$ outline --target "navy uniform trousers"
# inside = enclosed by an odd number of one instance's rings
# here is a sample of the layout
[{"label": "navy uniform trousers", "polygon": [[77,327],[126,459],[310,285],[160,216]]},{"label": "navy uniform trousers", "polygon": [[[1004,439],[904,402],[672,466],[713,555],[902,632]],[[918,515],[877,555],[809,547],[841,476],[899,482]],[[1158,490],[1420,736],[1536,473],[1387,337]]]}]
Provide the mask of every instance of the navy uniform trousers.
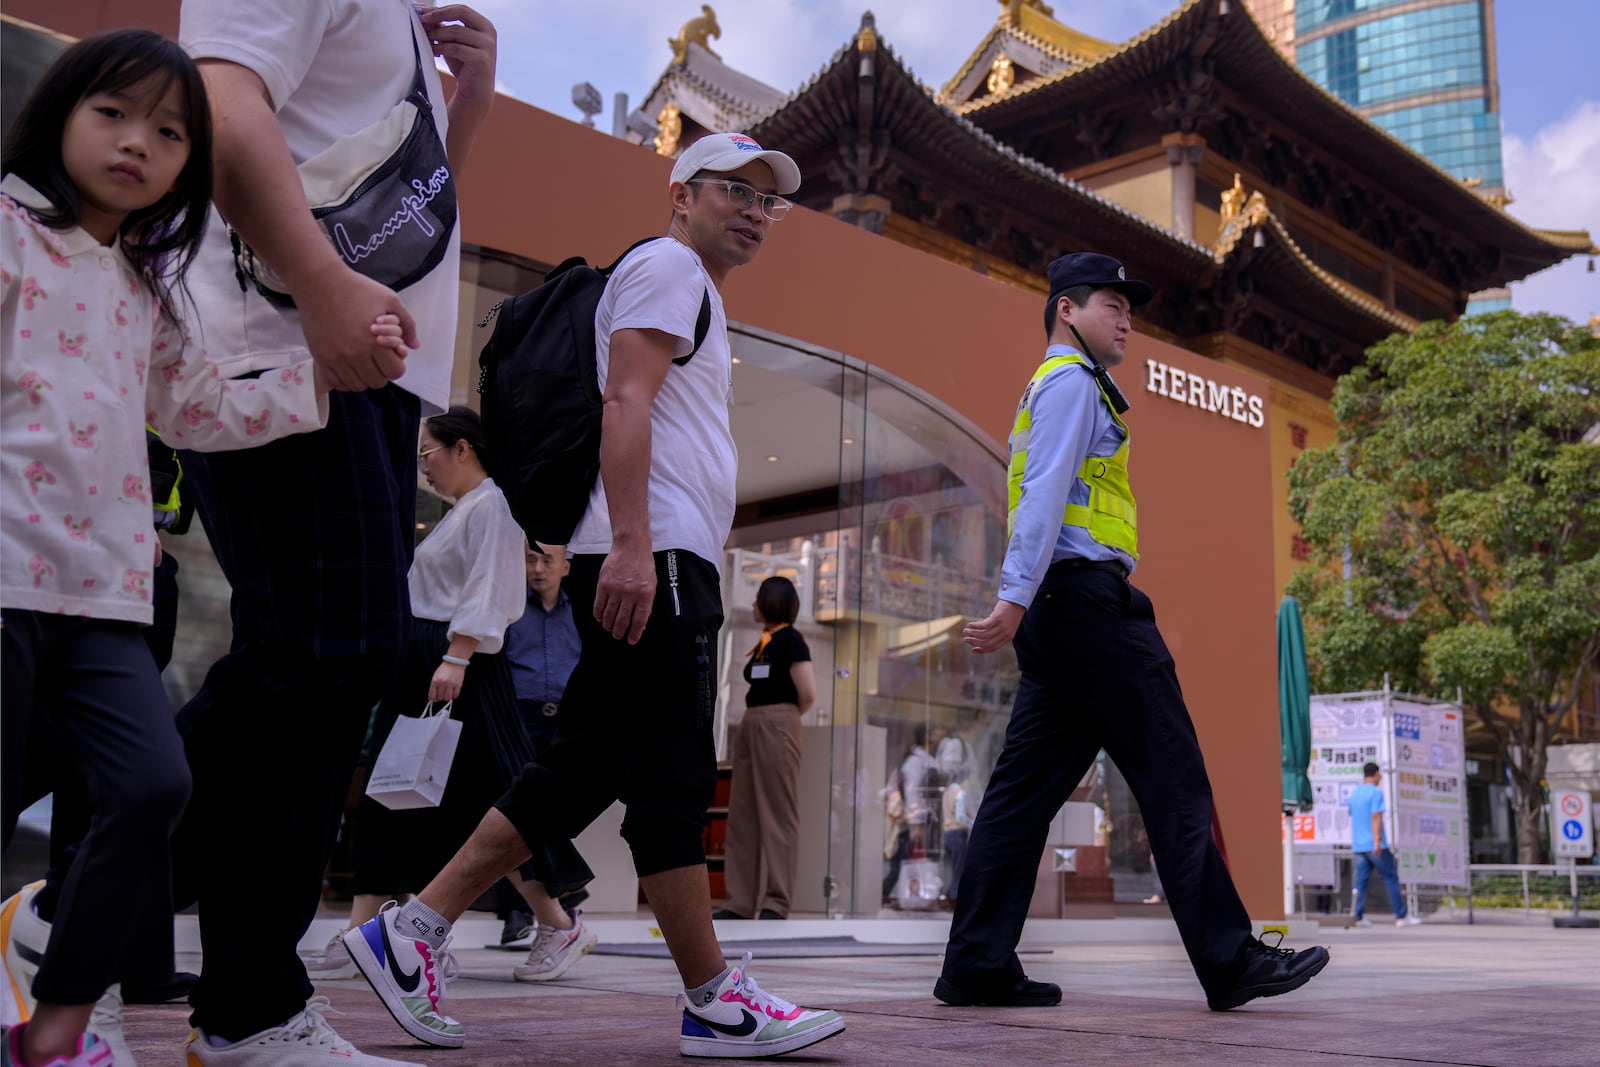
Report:
[{"label": "navy uniform trousers", "polygon": [[1252,928],[1212,834],[1213,799],[1194,728],[1183,700],[1172,659],[1157,628],[1151,599],[1128,583],[1118,567],[1065,560],[1051,566],[1014,639],[1021,679],[1004,746],[979,807],[959,885],[943,973],[946,980],[972,992],[1009,987],[1025,975],[1016,954],[1050,823],[1103,748],[1127,780],[1142,813],[1165,894],[1198,977],[1207,993],[1227,989],[1240,972],[1239,953]]}]

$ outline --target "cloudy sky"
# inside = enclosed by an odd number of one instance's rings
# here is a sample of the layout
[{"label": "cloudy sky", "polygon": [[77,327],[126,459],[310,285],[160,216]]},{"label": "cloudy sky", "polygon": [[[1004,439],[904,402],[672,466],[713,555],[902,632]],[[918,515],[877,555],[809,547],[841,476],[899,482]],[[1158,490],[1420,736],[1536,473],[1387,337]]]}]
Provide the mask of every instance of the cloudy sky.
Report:
[{"label": "cloudy sky", "polygon": [[[1600,77],[1595,76],[1592,50],[1600,35],[1600,3],[1595,0],[1524,0],[1496,5],[1504,162],[1514,215],[1533,226],[1587,230],[1600,238]],[[573,84],[587,80],[601,90],[608,112],[596,121],[607,129],[613,94],[624,91],[636,107],[670,60],[667,41],[687,19],[698,14],[699,0],[477,0],[476,6],[496,21],[500,34],[500,81],[510,95],[565,117],[579,117],[569,100]],[[784,91],[796,89],[852,38],[867,7],[875,13],[880,34],[928,86],[938,87],[953,73],[998,16],[996,0],[712,0],[723,35],[712,44],[726,62]],[[1600,310],[1600,273],[1588,273],[1583,257],[1539,274],[1513,290],[1521,310],[1550,310],[1581,322]],[[1085,32],[1117,42],[1138,34],[1176,8],[1179,0],[1103,0],[1094,4],[1055,0],[1056,17]]]}]

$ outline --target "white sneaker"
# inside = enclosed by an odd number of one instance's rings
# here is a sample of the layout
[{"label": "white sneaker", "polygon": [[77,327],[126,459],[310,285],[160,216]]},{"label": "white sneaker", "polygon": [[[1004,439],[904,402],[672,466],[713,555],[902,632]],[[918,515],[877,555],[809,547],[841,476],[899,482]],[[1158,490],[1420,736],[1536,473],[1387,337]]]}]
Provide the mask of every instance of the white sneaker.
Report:
[{"label": "white sneaker", "polygon": [[184,1045],[184,1067],[348,1067],[422,1067],[412,1061],[399,1061],[364,1054],[338,1035],[324,1017],[323,1012],[333,1010],[327,997],[318,996],[308,1002],[303,1013],[279,1027],[271,1028],[235,1043],[219,1047],[213,1046],[202,1030],[194,1029]]},{"label": "white sneaker", "polygon": [[358,977],[360,972],[350,957],[349,953],[343,942],[342,931],[331,938],[320,957],[313,957],[303,962],[308,975],[312,981],[351,979]]},{"label": "white sneaker", "polygon": [[535,929],[529,955],[525,963],[514,968],[513,975],[516,980],[527,982],[551,981],[560,978],[580,959],[594,948],[598,941],[597,935],[583,924],[580,917],[574,916],[574,924],[568,931],[540,925]]},{"label": "white sneaker", "polygon": [[1398,919],[1394,922],[1396,927],[1407,927],[1423,924],[1421,919],[1411,915],[1406,916]]},{"label": "white sneaker", "polygon": [[[0,937],[3,941],[6,985],[0,1000],[0,1019],[7,1027],[29,1021],[36,1005],[31,989],[48,942],[51,926],[35,913],[33,900],[45,882],[39,881],[28,885],[0,905]],[[87,1030],[110,1050],[117,1067],[138,1067],[123,1031],[121,986],[112,985],[94,1007]]]},{"label": "white sneaker", "polygon": [[417,931],[402,930],[395,924],[399,917],[398,904],[389,900],[376,917],[343,935],[345,945],[356,965],[400,1027],[421,1042],[438,1047],[459,1048],[465,1043],[465,1027],[439,1009],[447,983],[456,976],[457,964],[449,949],[448,927],[440,929],[445,941],[436,952],[427,941],[416,937]]},{"label": "white sneaker", "polygon": [[1357,927],[1370,927],[1374,924],[1369,920],[1364,917],[1361,917],[1356,919],[1353,925]]},{"label": "white sneaker", "polygon": [[754,1059],[787,1054],[831,1037],[845,1030],[845,1019],[833,1010],[806,1010],[763,991],[747,973],[752,954],[748,953],[701,1006],[688,1003],[688,994],[679,994],[682,1017],[680,1033],[680,1054],[693,1057],[738,1058]]}]

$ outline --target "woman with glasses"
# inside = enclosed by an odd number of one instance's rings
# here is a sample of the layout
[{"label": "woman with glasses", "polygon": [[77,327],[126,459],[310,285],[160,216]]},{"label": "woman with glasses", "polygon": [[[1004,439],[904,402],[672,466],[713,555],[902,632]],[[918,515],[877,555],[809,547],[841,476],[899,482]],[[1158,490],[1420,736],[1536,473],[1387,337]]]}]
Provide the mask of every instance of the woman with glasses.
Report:
[{"label": "woman with glasses", "polygon": [[[481,420],[471,408],[453,407],[426,421],[421,431],[417,465],[432,489],[455,503],[417,549],[408,578],[413,617],[408,653],[377,713],[368,751],[376,755],[399,715],[414,715],[437,703],[450,703],[450,714],[464,725],[439,807],[394,811],[363,795],[355,820],[353,928],[378,914],[385,902],[413,894],[445,865],[534,754],[520,715],[509,665],[502,650],[506,631],[525,609],[525,537],[492,477]],[[564,971],[595,944],[595,937],[553,897],[578,892],[593,876],[571,843],[540,851],[511,879],[543,928],[564,932],[556,959],[531,959],[517,970],[519,979],[546,980]],[[355,977],[356,969],[337,934],[320,960],[308,963],[308,973],[315,978]]]}]

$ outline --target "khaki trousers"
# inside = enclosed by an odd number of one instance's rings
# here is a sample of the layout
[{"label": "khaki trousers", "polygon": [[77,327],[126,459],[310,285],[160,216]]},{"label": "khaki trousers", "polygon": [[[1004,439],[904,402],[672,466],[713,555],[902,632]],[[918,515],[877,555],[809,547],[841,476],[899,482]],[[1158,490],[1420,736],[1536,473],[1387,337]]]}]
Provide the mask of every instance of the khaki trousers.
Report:
[{"label": "khaki trousers", "polygon": [[791,703],[748,708],[735,740],[725,851],[725,874],[729,911],[754,919],[763,908],[788,916],[797,872],[797,843],[799,827],[798,789],[802,747],[799,707]]}]

